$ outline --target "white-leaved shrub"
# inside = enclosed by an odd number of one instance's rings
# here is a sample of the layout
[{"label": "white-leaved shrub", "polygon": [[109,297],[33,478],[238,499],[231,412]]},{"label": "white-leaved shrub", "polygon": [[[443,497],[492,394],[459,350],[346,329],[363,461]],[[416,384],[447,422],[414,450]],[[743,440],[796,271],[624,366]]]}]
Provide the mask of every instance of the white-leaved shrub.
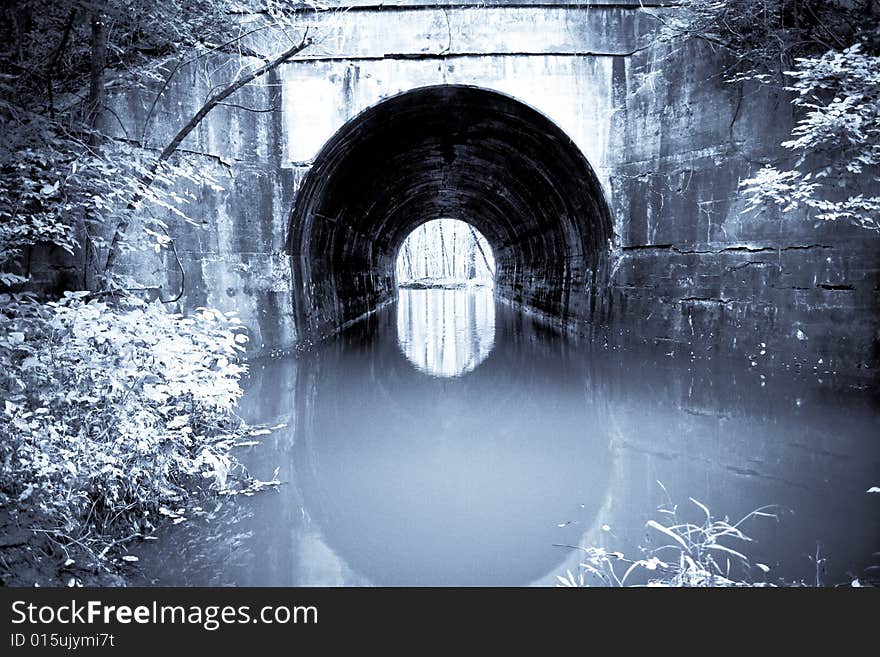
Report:
[{"label": "white-leaved shrub", "polygon": [[120,539],[150,533],[160,515],[182,517],[198,489],[223,489],[235,464],[228,452],[242,429],[233,409],[241,393],[239,381],[246,368],[237,359],[247,338],[237,319],[205,308],[185,317],[167,312],[161,305],[127,298],[114,308],[99,300],[86,301],[86,293],[66,293],[62,300],[44,303],[22,296],[0,298],[0,433],[4,438],[0,446],[0,503],[39,510],[43,528],[60,541],[76,542],[100,558]]},{"label": "white-leaved shrub", "polygon": [[804,207],[811,209],[819,220],[846,220],[873,231],[880,231],[880,81],[880,57],[863,53],[860,43],[841,51],[830,51],[820,56],[797,58],[795,69],[786,73],[794,80],[788,90],[794,93],[793,104],[803,112],[792,132],[792,138],[781,145],[798,156],[792,168],[765,167],[740,184],[750,198],[750,210],[767,203],[778,206],[785,212]]}]

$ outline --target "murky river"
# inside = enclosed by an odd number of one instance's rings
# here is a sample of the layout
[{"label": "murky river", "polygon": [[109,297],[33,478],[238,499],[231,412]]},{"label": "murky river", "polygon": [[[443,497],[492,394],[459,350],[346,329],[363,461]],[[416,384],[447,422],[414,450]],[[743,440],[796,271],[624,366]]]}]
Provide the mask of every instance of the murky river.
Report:
[{"label": "murky river", "polygon": [[139,549],[145,582],[166,585],[553,585],[558,574],[577,565],[579,554],[565,545],[600,546],[634,555],[668,541],[644,525],[668,499],[659,481],[687,519],[700,520],[700,512],[687,498],[694,497],[718,515],[736,519],[761,505],[776,504],[785,509],[777,520],[756,517],[742,527],[755,540],[734,546],[771,569],[767,575],[752,567],[748,576],[814,580],[816,552],[827,559],[824,583],[845,581],[872,563],[872,552],[880,548],[880,496],[865,493],[880,482],[880,445],[876,430],[880,407],[875,389],[808,371],[800,376],[747,363],[683,361],[655,349],[638,353],[603,348],[565,337],[534,319],[493,300],[489,289],[469,290],[402,290],[398,302],[303,357],[254,363],[241,414],[252,424],[287,425],[239,452],[253,476],[269,479],[277,467],[283,487],[222,505],[212,516],[179,524]]}]

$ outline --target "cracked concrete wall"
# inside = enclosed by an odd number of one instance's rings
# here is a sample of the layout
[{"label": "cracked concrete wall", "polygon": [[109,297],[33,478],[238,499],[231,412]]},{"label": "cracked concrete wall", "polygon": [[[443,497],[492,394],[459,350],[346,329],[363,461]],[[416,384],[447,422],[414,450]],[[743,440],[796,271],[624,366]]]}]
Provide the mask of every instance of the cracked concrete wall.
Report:
[{"label": "cracked concrete wall", "polygon": [[[175,191],[189,199],[179,207],[194,223],[187,222],[165,208],[151,207],[150,212],[167,223],[174,247],[157,254],[148,248],[128,255],[120,268],[146,286],[156,286],[158,298],[171,299],[181,294],[177,307],[184,311],[206,305],[237,314],[250,331],[249,354],[259,355],[279,354],[291,348],[297,340],[291,298],[290,264],[285,248],[289,212],[293,204],[299,172],[282,161],[282,93],[276,71],[237,92],[209,114],[180,146],[178,162],[191,165],[216,182],[197,185],[183,180]],[[147,147],[160,151],[217,86],[232,80],[244,62],[234,55],[216,53],[177,69],[159,99],[154,90],[119,93],[111,96],[112,113],[104,117],[105,129],[120,139],[145,140]],[[128,232],[136,243],[139,235],[135,225]],[[261,60],[245,57],[244,64],[259,64]],[[162,73],[167,77],[174,67],[173,61]]]},{"label": "cracked concrete wall", "polygon": [[[851,226],[748,213],[736,187],[766,160],[778,158],[792,123],[788,101],[763,89],[726,83],[720,76],[724,62],[701,42],[664,43],[657,40],[658,22],[651,14],[675,10],[631,2],[480,3],[400,0],[392,3],[354,2],[349,12],[302,12],[298,19],[317,40],[304,55],[242,90],[210,114],[182,147],[209,165],[226,191],[198,188],[188,212],[205,225],[199,229],[169,218],[185,276],[183,308],[207,304],[238,311],[253,333],[252,351],[277,354],[297,343],[289,260],[285,248],[296,192],[318,152],[347,121],[386,98],[419,87],[441,84],[472,85],[506,94],[544,113],[574,141],[596,172],[614,219],[608,299],[597,307],[575,289],[569,295],[569,327],[615,342],[665,344],[670,352],[751,357],[763,350],[780,365],[853,370],[880,366],[877,335],[878,239]],[[230,79],[241,64],[237,55],[219,53],[182,68],[150,111],[155,93],[130,93],[117,97],[107,126],[121,137],[140,138],[147,115],[151,114],[148,142],[159,149],[204,100],[214,85]],[[131,271],[162,286],[165,297],[175,294],[181,279],[173,253],[160,258],[141,256],[131,261]],[[263,15],[241,17],[250,54],[276,53],[290,41],[287,34],[265,27]]]}]

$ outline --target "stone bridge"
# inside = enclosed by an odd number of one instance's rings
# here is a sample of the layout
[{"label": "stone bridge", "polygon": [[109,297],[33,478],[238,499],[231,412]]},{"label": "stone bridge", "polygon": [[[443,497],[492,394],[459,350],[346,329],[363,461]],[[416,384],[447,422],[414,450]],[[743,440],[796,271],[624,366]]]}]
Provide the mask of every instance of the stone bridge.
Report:
[{"label": "stone bridge", "polygon": [[[190,189],[197,199],[187,212],[204,224],[198,229],[171,218],[176,251],[131,259],[129,269],[170,297],[183,285],[182,308],[206,305],[238,311],[251,332],[253,354],[277,354],[331,333],[393,299],[395,251],[410,229],[427,220],[446,217],[469,221],[487,237],[497,256],[497,294],[572,330],[614,343],[648,344],[692,356],[731,354],[783,365],[855,370],[877,367],[878,241],[855,227],[747,212],[737,184],[765,162],[778,160],[792,124],[789,102],[766,89],[724,81],[725,56],[703,41],[662,39],[662,25],[677,9],[667,3],[614,0],[573,1],[349,0],[342,9],[298,11],[298,29],[278,30],[264,15],[241,15],[243,58],[256,64],[288,47],[308,25],[314,45],[211,112],[182,147],[212,167],[222,189]],[[142,138],[160,149],[217,85],[230,81],[242,64],[239,52],[216,52],[178,70],[153,106],[158,88],[115,96],[105,126],[122,138]]]}]

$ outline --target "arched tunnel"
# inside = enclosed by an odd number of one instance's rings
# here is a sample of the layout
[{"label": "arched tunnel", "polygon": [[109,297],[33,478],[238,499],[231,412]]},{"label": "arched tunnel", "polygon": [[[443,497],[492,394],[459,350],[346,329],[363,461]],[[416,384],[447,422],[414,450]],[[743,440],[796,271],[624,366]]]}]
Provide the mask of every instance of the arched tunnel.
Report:
[{"label": "arched tunnel", "polygon": [[416,89],[385,100],[350,120],[327,142],[301,185],[291,219],[289,245],[293,271],[297,328],[301,337],[319,338],[332,333],[371,312],[395,296],[395,259],[400,245],[411,230],[425,221],[441,218],[461,219],[474,225],[488,240],[496,257],[496,294],[561,319],[592,316],[604,288],[605,266],[612,231],[610,215],[598,179],[580,150],[558,126],[534,109],[504,94],[469,86],[443,85]]}]

